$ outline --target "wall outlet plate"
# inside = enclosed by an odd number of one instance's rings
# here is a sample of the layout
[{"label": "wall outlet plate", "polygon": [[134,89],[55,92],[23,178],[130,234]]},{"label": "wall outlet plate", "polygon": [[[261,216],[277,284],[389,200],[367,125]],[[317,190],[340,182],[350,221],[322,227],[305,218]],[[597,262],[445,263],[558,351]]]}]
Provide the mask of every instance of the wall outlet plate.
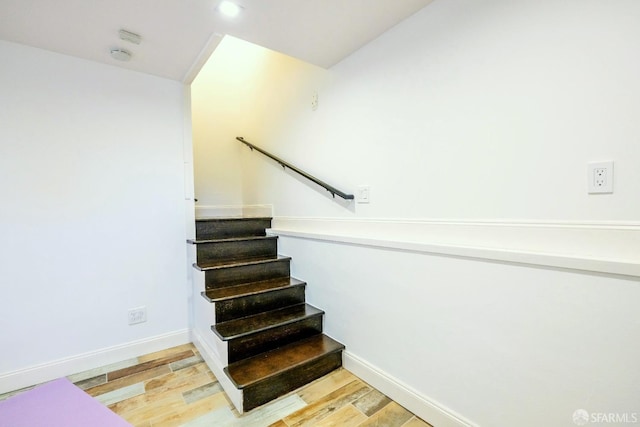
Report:
[{"label": "wall outlet plate", "polygon": [[589,194],[602,194],[613,193],[614,163],[613,161],[608,161],[604,162],[596,162],[588,163],[587,174],[587,186]]}]

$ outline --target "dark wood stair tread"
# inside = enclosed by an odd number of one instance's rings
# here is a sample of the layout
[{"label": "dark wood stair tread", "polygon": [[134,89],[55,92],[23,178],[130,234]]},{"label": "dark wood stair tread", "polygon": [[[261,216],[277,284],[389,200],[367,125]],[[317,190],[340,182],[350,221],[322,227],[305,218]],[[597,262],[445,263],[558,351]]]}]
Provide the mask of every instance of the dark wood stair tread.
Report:
[{"label": "dark wood stair tread", "polygon": [[271,218],[265,217],[244,217],[222,218],[215,217],[213,218],[200,218],[195,221],[195,234],[197,240],[212,239],[219,239],[248,236],[266,236],[266,229],[271,228]]},{"label": "dark wood stair tread", "polygon": [[241,297],[249,296],[291,287],[307,285],[306,283],[293,277],[289,277],[249,283],[235,286],[220,288],[213,288],[206,291],[202,292],[203,297],[210,302],[218,302]]},{"label": "dark wood stair tread", "polygon": [[241,402],[236,402],[241,412],[251,410],[310,382],[341,366],[344,346],[322,333],[324,311],[305,303],[306,283],[291,277],[291,257],[277,255],[278,236],[267,236],[267,230],[272,226],[272,218],[266,217],[196,218],[195,238],[186,242],[195,245],[197,263],[192,266],[203,273],[205,289],[202,296],[213,304],[216,324],[210,328],[224,342],[228,366],[223,369],[233,385],[240,390]]},{"label": "dark wood stair tread", "polygon": [[219,239],[188,239],[186,243],[194,244],[219,243],[234,242],[249,241],[272,240],[277,240],[279,236],[248,236],[244,237],[225,238]]},{"label": "dark wood stair tread", "polygon": [[230,379],[238,389],[243,389],[283,373],[294,368],[319,359],[330,354],[344,350],[345,346],[323,334],[319,334],[308,338],[253,357],[236,362],[231,364],[224,369]]},{"label": "dark wood stair tread", "polygon": [[212,326],[212,330],[224,341],[238,338],[259,332],[265,331],[275,327],[282,326],[316,316],[321,316],[325,312],[307,304],[297,304],[295,305],[242,318],[219,323]]},{"label": "dark wood stair tread", "polygon": [[243,221],[260,220],[264,221],[273,219],[270,217],[253,217],[249,216],[247,217],[204,217],[196,218],[195,221],[196,223],[201,222],[224,222]]},{"label": "dark wood stair tread", "polygon": [[232,261],[212,262],[207,262],[202,265],[195,263],[192,266],[201,271],[207,271],[226,268],[262,264],[276,261],[289,260],[292,258],[288,257],[279,255],[275,258],[266,258],[262,257],[258,258],[236,260]]}]

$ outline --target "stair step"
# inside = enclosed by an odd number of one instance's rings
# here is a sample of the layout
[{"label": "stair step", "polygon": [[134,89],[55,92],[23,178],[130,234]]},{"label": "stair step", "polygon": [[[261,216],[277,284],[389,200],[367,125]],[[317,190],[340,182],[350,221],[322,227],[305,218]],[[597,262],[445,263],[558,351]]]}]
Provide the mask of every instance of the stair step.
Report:
[{"label": "stair step", "polygon": [[227,342],[227,348],[228,362],[231,363],[263,353],[322,332],[322,317],[324,312],[307,304],[298,304],[288,307],[216,324],[211,327],[214,332],[220,339]]},{"label": "stair step", "polygon": [[248,283],[240,285],[220,288],[212,288],[202,292],[203,297],[210,302],[219,302],[232,299],[256,295],[297,286],[304,286],[306,283],[295,278],[291,277]]},{"label": "stair step", "polygon": [[334,352],[339,352],[345,348],[342,344],[323,334],[317,335],[254,357],[243,360],[230,365],[224,369],[237,388],[242,389],[252,386],[279,374],[284,373],[293,368],[304,364],[312,360]]},{"label": "stair step", "polygon": [[220,266],[230,262],[237,262],[250,260],[271,259],[277,258],[277,236],[254,236],[241,238],[221,239],[190,240],[189,242],[197,245],[197,265]]},{"label": "stair step", "polygon": [[254,333],[259,332],[311,317],[322,316],[325,312],[307,304],[298,304],[291,306],[266,312],[255,315],[220,323],[212,326],[212,330],[224,341],[241,338]]},{"label": "stair step", "polygon": [[239,241],[243,241],[256,240],[277,238],[279,236],[270,236],[264,235],[266,236],[254,236],[236,237],[213,239],[188,239],[187,242],[191,244],[195,244],[218,243]]},{"label": "stair step", "polygon": [[207,289],[212,288],[218,288],[230,286],[235,286],[248,283],[289,277],[290,273],[290,257],[279,256],[274,259],[262,259],[252,260],[232,261],[219,265],[213,262],[198,264],[194,264],[195,268],[205,272],[205,285]]},{"label": "stair step", "polygon": [[272,310],[305,302],[305,291],[306,283],[290,277],[251,283],[229,287],[208,289],[207,291],[202,292],[202,296],[214,305],[216,324],[239,318],[245,317]]},{"label": "stair step", "polygon": [[259,218],[204,218],[196,220],[196,240],[211,239],[219,239],[250,236],[263,236],[266,234],[265,230],[271,227],[271,218],[265,217]]},{"label": "stair step", "polygon": [[213,305],[215,316],[214,325],[210,327],[216,335],[214,342],[222,363],[229,365],[223,370],[229,379],[221,383],[241,413],[255,408],[313,381],[341,366],[343,345],[322,334],[324,311],[305,303],[306,283],[290,277],[290,257],[277,255],[277,236],[266,236],[266,230],[271,227],[271,218],[209,218],[196,220],[196,238],[188,242],[196,245],[197,261],[193,266],[204,273],[205,290],[201,295]]},{"label": "stair step", "polygon": [[242,391],[243,411],[247,411],[285,394],[324,375],[341,366],[343,345],[323,334],[319,334],[274,350],[230,364],[224,370],[235,386]]}]

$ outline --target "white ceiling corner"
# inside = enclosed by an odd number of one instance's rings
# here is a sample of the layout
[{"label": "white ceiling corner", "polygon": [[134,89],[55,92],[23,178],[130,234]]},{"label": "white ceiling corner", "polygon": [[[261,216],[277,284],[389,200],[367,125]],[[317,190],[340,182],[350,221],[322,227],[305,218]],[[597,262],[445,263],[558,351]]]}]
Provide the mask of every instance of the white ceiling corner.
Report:
[{"label": "white ceiling corner", "polygon": [[[298,58],[325,68],[330,67],[432,1],[428,0],[404,0],[400,1],[378,0],[236,0],[243,8],[243,13],[235,20],[226,20],[215,11],[220,0],[52,0],[0,0],[0,39],[5,40],[189,83],[218,44],[222,36],[227,34]],[[110,57],[109,50],[116,47],[128,49],[132,54],[131,62],[119,62]],[[118,32],[121,28],[142,35],[142,44],[136,45],[119,39]]]}]

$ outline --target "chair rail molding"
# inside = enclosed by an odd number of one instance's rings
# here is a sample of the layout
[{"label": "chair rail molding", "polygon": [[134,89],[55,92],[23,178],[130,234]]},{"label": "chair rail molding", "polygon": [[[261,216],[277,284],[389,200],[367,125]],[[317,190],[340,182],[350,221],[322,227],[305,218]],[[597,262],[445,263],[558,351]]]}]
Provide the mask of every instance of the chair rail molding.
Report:
[{"label": "chair rail molding", "polygon": [[598,273],[640,277],[640,222],[590,221],[476,220],[412,219],[372,219],[288,217],[275,217],[270,232],[277,235],[328,241],[340,243],[428,253],[432,254],[576,270]]}]

